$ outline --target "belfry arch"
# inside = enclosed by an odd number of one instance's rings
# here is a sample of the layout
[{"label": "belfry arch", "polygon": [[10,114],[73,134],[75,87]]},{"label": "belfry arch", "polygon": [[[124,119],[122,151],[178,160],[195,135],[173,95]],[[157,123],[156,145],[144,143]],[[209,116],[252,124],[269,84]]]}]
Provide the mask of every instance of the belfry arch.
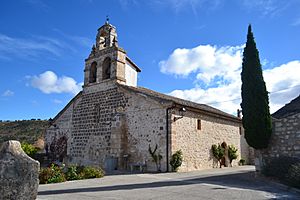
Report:
[{"label": "belfry arch", "polygon": [[93,62],[91,65],[90,69],[89,82],[89,83],[93,83],[96,82],[97,76],[97,62]]},{"label": "belfry arch", "polygon": [[108,57],[103,61],[102,68],[102,80],[110,79],[111,77],[111,59],[112,58]]}]

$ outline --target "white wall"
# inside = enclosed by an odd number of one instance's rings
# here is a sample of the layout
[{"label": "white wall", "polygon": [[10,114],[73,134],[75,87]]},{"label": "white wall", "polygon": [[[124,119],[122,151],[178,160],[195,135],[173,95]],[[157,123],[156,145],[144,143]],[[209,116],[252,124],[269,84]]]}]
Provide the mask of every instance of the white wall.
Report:
[{"label": "white wall", "polygon": [[126,85],[131,86],[132,86],[136,87],[137,85],[137,72],[130,64],[126,62],[125,69],[125,73]]}]

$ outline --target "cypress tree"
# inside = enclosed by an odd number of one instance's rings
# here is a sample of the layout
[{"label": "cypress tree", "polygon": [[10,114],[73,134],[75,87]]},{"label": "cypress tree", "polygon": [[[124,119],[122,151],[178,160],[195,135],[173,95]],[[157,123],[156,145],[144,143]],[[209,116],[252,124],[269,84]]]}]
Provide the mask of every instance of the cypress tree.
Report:
[{"label": "cypress tree", "polygon": [[251,28],[251,25],[248,25],[248,30],[246,46],[244,49],[243,56],[242,71],[241,75],[242,83],[242,103],[241,103],[243,118],[242,117],[243,126],[245,130],[245,139],[249,145],[256,149],[262,149],[267,147],[272,131],[272,126],[270,113],[269,108],[269,101],[268,94],[265,83],[263,77],[262,70],[260,62],[259,55]]}]

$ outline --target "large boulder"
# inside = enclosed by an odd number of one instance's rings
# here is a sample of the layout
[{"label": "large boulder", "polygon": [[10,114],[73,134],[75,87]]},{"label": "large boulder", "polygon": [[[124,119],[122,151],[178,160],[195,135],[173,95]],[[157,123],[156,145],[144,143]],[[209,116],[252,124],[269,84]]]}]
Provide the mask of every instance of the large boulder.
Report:
[{"label": "large boulder", "polygon": [[0,200],[32,200],[36,199],[39,182],[39,162],[32,159],[22,150],[20,142],[11,140],[10,141],[4,142],[0,150]]}]

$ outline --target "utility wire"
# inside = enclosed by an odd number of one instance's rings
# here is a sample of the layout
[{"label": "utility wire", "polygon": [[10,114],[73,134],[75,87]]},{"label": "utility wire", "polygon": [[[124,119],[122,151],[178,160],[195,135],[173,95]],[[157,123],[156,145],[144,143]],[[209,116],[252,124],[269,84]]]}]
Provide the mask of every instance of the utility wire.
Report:
[{"label": "utility wire", "polygon": [[[205,104],[210,105],[221,103],[235,101],[236,100],[240,100],[241,98],[240,96],[239,98],[222,101],[216,102],[205,103]],[[297,85],[283,89],[271,92],[268,93],[271,94],[272,94],[281,92],[292,88],[299,87],[300,85],[300,84],[298,85]]]}]

